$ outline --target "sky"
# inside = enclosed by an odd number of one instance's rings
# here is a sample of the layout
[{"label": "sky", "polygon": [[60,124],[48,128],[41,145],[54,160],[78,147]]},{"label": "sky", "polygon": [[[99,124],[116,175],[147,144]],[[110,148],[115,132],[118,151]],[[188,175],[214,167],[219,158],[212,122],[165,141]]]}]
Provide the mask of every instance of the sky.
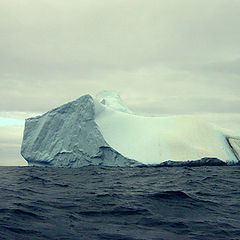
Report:
[{"label": "sky", "polygon": [[240,84],[240,0],[234,0],[126,0],[68,0],[20,0],[0,0],[0,145],[0,165],[26,165],[25,161],[20,155],[20,150],[25,118],[38,115],[60,105],[73,100],[87,93],[94,95],[101,90],[110,90],[118,92],[131,110],[139,114],[156,115],[193,114],[224,128],[228,128],[235,132],[240,133],[240,98],[239,94]]}]

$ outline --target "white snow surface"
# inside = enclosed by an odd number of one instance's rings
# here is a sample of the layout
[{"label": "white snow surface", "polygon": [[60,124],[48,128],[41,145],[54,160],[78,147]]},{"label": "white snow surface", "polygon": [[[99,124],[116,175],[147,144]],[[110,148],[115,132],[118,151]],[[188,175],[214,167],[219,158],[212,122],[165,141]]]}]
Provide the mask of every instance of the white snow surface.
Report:
[{"label": "white snow surface", "polygon": [[208,123],[191,116],[186,116],[182,115],[167,117],[146,117],[133,114],[122,101],[119,95],[106,91],[94,98],[95,110],[95,121],[98,125],[99,129],[107,143],[114,149],[125,157],[138,161],[144,164],[159,164],[168,160],[177,161],[198,160],[206,157],[213,158],[217,158],[225,162],[239,162],[226,140],[226,134],[216,127]]}]

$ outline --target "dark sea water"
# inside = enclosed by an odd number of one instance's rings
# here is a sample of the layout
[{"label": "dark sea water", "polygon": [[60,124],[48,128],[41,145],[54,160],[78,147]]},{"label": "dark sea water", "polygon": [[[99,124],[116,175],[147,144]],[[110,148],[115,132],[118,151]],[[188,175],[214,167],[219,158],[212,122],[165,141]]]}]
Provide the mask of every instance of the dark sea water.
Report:
[{"label": "dark sea water", "polygon": [[75,169],[28,167],[0,167],[0,239],[27,239],[31,240],[38,239],[69,239],[73,240],[86,239],[112,239],[117,240],[124,239],[128,240],[139,239],[202,239],[240,239],[240,166],[200,167],[125,168],[113,167],[86,167]]}]

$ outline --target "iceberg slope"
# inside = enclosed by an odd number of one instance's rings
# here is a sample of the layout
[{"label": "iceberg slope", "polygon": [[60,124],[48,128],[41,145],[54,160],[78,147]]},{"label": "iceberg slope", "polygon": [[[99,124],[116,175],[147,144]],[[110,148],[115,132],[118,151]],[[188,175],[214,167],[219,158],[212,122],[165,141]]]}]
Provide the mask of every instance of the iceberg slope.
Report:
[{"label": "iceberg slope", "polygon": [[106,141],[116,150],[125,156],[136,160],[145,164],[159,164],[168,160],[177,161],[198,160],[202,158],[217,158],[225,162],[237,162],[238,160],[229,145],[224,134],[219,130],[207,123],[201,121],[193,117],[180,116],[174,117],[159,117],[149,118],[140,116],[130,115],[114,112],[107,110],[103,114],[95,119]]},{"label": "iceberg slope", "polygon": [[224,163],[238,163],[240,154],[240,138],[227,135],[219,129],[207,123],[201,121],[196,118],[188,116],[162,117],[147,117],[135,115],[131,111],[116,93],[107,91],[103,91],[95,98],[89,95],[85,95],[74,101],[66,104],[50,111],[40,116],[26,120],[23,140],[21,152],[30,165],[42,165],[68,167],[77,167],[91,165],[126,166],[149,165],[180,165],[185,163],[194,165],[208,163],[218,164],[219,159]]}]

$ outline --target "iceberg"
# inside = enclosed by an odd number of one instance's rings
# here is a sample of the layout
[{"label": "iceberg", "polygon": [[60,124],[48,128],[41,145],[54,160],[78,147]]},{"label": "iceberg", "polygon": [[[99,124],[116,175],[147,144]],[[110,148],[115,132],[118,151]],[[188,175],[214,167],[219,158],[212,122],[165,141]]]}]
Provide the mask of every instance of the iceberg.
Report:
[{"label": "iceberg", "polygon": [[49,111],[43,115],[32,118],[26,119],[22,144],[21,149],[21,153],[30,166],[81,167],[91,165],[114,166],[187,166],[216,165],[235,164],[239,163],[240,155],[240,137],[230,135],[218,128],[193,116],[186,116],[152,117],[140,116],[133,113],[122,100],[118,94],[110,91],[102,91],[94,97],[88,94],[81,97],[76,100]]}]

